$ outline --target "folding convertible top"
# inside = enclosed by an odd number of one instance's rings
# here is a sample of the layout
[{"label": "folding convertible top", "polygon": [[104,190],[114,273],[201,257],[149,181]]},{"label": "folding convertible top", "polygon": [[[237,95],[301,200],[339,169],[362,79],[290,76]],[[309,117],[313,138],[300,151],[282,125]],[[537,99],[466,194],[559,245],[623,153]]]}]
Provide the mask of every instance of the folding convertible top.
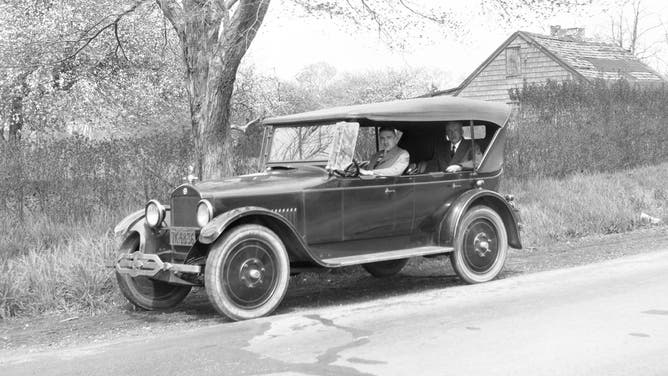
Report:
[{"label": "folding convertible top", "polygon": [[269,118],[262,121],[266,125],[288,125],[321,123],[327,121],[358,121],[363,119],[386,122],[426,122],[460,120],[473,120],[490,122],[502,127],[506,124],[512,109],[506,104],[446,96],[436,96],[438,97],[417,98],[329,108],[313,111]]}]

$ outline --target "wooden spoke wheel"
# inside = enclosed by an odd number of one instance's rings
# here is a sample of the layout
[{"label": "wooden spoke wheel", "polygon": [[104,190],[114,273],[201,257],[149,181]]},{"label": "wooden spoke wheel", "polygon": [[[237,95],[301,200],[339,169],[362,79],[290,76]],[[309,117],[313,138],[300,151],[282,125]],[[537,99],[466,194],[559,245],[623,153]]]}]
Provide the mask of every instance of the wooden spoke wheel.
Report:
[{"label": "wooden spoke wheel", "polygon": [[454,251],[450,255],[453,268],[460,278],[468,283],[479,283],[491,280],[497,276],[503,268],[508,252],[508,242],[506,230],[502,219],[495,211],[486,206],[475,206],[466,213],[462,218],[454,240]]},{"label": "wooden spoke wheel", "polygon": [[210,301],[219,312],[234,320],[245,320],[265,316],[272,312],[281,302],[287,290],[290,272],[289,259],[283,243],[275,233],[266,227],[258,225],[242,225],[231,230],[214,244],[207,258],[205,273],[205,286]]}]

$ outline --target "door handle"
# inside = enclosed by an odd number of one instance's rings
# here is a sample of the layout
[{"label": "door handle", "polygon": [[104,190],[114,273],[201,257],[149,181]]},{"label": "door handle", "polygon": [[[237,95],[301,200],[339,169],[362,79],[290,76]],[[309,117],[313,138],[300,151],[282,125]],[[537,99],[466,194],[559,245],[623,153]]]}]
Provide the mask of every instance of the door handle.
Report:
[{"label": "door handle", "polygon": [[385,194],[395,193],[395,190],[394,189],[386,188],[385,190]]},{"label": "door handle", "polygon": [[462,185],[453,183],[452,186],[452,188],[458,188],[462,187]]}]

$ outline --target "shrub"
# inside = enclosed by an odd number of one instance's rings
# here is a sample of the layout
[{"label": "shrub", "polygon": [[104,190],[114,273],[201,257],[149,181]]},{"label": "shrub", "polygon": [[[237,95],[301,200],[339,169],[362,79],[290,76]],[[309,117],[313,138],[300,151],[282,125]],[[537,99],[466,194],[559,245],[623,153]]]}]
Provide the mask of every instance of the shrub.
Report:
[{"label": "shrub", "polygon": [[610,84],[600,81],[590,84],[566,81],[561,83],[549,82],[544,85],[527,85],[513,97],[520,102],[520,108],[510,125],[505,166],[508,175],[516,177],[554,176],[561,177],[575,173],[611,171],[645,165],[657,164],[668,160],[668,132],[665,127],[668,116],[668,87],[646,88],[632,87],[625,80]]}]

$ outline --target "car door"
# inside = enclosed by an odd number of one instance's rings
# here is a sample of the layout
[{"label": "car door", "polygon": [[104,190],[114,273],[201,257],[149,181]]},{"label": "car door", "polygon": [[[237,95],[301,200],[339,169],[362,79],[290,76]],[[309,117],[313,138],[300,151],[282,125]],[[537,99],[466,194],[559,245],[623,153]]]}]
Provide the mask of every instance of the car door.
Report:
[{"label": "car door", "polygon": [[321,186],[312,188],[304,191],[304,233],[306,242],[310,245],[339,242],[343,240],[343,210],[342,199],[343,195],[339,179],[330,179],[327,183]]},{"label": "car door", "polygon": [[453,173],[436,172],[413,176],[415,180],[414,187],[414,213],[413,232],[434,232],[447,208],[447,202],[454,197],[471,188],[471,172]]},{"label": "car door", "polygon": [[343,189],[343,229],[344,241],[369,239],[383,237],[390,237],[407,234],[410,230],[413,217],[412,184],[398,184],[397,177],[382,177],[378,176],[371,179],[356,178],[346,179]]},{"label": "car door", "polygon": [[411,233],[414,226],[414,214],[415,194],[414,187],[415,179],[411,176],[402,176],[396,177],[394,186],[389,189],[393,190],[392,205],[394,209],[394,233],[399,236],[403,235],[407,235]]}]

